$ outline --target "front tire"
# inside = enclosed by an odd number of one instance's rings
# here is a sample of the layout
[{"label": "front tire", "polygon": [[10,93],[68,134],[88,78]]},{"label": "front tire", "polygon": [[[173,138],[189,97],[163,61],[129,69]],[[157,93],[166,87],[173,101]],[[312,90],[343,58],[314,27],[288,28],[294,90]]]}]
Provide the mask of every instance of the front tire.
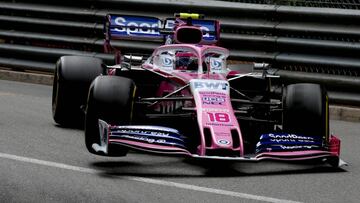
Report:
[{"label": "front tire", "polygon": [[317,84],[302,83],[300,84],[296,84],[288,85],[284,94],[283,101],[283,131],[287,133],[292,133],[304,135],[314,136],[318,136],[322,137],[324,141],[328,141],[329,137],[329,116],[328,114],[329,110],[327,93],[321,86]]},{"label": "front tire", "polygon": [[85,104],[89,87],[93,79],[99,75],[101,75],[103,71],[102,64],[102,60],[97,58],[78,56],[63,56],[57,61],[54,75],[52,101],[52,114],[55,122],[63,126],[79,126],[83,124],[84,118],[84,114],[81,109],[81,106]]},{"label": "front tire", "polygon": [[[87,104],[85,120],[85,143],[88,150],[91,153],[99,155],[104,155],[96,152],[91,146],[95,143],[100,144],[100,139],[98,121],[100,119],[112,125],[129,125],[132,121],[135,91],[136,91],[135,83],[131,79],[115,76],[98,76],[93,82],[90,87]],[[119,145],[110,145],[108,151],[108,156],[125,156],[128,150],[128,149]]]}]

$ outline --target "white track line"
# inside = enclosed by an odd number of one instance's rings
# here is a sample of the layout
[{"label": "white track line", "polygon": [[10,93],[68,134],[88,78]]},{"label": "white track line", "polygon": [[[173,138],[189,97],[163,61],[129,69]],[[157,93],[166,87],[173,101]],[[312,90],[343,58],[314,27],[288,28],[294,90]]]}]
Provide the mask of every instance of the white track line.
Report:
[{"label": "white track line", "polygon": [[[120,176],[120,178],[127,180],[158,185],[160,185],[178,188],[195,191],[204,192],[221,195],[241,198],[246,199],[266,202],[277,203],[299,203],[299,202],[288,200],[274,198],[237,192],[218,189],[203,187],[192,185],[173,182],[154,179],[138,177],[130,176]],[[10,154],[0,153],[0,158],[8,159],[18,161],[40,165],[75,171],[84,173],[93,174],[97,174],[102,173],[102,171],[93,169],[75,166],[59,163],[20,156]]]}]

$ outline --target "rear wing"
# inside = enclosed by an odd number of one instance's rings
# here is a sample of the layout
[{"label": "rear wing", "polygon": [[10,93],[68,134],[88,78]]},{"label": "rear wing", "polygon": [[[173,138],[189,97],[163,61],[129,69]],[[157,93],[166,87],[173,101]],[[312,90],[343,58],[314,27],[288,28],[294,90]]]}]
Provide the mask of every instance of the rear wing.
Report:
[{"label": "rear wing", "polygon": [[[164,20],[154,17],[140,16],[122,15],[110,14],[106,16],[106,22],[104,27],[104,31],[106,43],[110,44],[111,40],[119,40],[123,39],[130,40],[157,41],[165,43],[167,38],[171,37],[174,33],[174,31],[176,24],[176,20],[180,19],[182,18],[168,18]],[[195,19],[190,19],[192,15],[186,19],[181,19],[187,22],[191,20],[191,26],[195,26],[200,28],[203,34],[202,40],[201,44],[216,44],[219,39],[220,33],[220,26],[218,21],[214,20]]]}]

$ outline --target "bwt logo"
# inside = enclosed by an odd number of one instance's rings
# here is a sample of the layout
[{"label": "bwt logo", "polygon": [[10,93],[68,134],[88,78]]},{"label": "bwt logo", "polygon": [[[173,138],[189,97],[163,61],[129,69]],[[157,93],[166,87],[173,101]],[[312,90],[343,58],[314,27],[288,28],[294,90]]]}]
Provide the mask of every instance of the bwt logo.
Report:
[{"label": "bwt logo", "polygon": [[158,29],[161,25],[161,21],[154,21],[142,22],[139,20],[129,20],[123,17],[116,17],[114,21],[115,25],[120,26],[120,28],[115,28],[115,31],[120,32],[126,32],[127,35],[136,34],[155,35],[160,35]]},{"label": "bwt logo", "polygon": [[218,60],[214,59],[211,59],[210,62],[210,67],[214,70],[221,70],[222,68],[222,62]]},{"label": "bwt logo", "polygon": [[202,89],[219,90],[227,90],[229,85],[228,83],[224,82],[212,82],[200,81],[196,81],[198,82],[194,82],[194,88],[197,89]]},{"label": "bwt logo", "polygon": [[165,57],[163,58],[162,59],[162,64],[166,67],[172,67],[173,65],[173,60],[171,58]]}]

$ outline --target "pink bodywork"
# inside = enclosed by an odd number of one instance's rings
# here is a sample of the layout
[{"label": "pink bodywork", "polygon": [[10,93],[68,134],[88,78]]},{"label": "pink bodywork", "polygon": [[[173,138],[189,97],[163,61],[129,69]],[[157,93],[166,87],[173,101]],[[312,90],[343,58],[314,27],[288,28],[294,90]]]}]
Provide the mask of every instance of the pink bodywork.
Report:
[{"label": "pink bodywork", "polygon": [[[178,93],[182,96],[190,98],[192,97],[194,101],[186,101],[184,107],[195,110],[198,125],[200,132],[194,132],[194,135],[200,134],[200,143],[195,154],[194,154],[183,148],[175,146],[166,146],[150,142],[143,142],[132,140],[121,139],[117,137],[111,138],[111,130],[118,128],[99,120],[101,145],[97,147],[99,151],[108,152],[108,146],[112,144],[118,144],[132,148],[146,151],[167,154],[175,154],[201,158],[246,161],[277,160],[289,161],[296,160],[304,160],[322,158],[332,158],[339,160],[340,152],[340,140],[332,134],[326,144],[327,149],[321,150],[291,151],[281,152],[267,152],[259,153],[250,157],[244,156],[248,152],[244,152],[243,141],[240,124],[238,122],[231,104],[229,78],[237,76],[239,72],[227,69],[226,60],[229,54],[228,50],[222,47],[214,46],[219,38],[220,34],[220,28],[218,20],[215,22],[216,26],[216,40],[206,43],[203,41],[197,42],[203,45],[189,44],[182,43],[178,35],[178,31],[182,29],[193,29],[202,34],[199,26],[194,26],[178,18],[174,28],[174,35],[172,39],[178,44],[163,45],[154,50],[152,55],[142,66],[142,68],[168,79],[161,82],[155,97],[163,97],[172,93],[177,90],[182,89]],[[177,57],[196,57],[199,70],[195,71],[185,70],[181,68],[177,69],[174,62]],[[205,53],[214,53],[222,56],[224,62],[221,67],[211,66],[212,62],[217,63],[219,59],[206,61]],[[113,68],[108,68],[108,75],[115,75],[117,69]],[[190,50],[191,53],[181,53],[176,55],[174,50],[182,50]],[[231,152],[224,155],[220,153],[215,155],[207,152],[218,151],[223,152]],[[155,62],[156,56],[158,61],[164,60],[168,62],[162,65]],[[119,65],[120,61],[120,52],[117,51],[116,58]],[[173,102],[162,101],[162,104],[169,105]],[[169,52],[168,56],[160,54],[163,52]],[[160,105],[154,105],[153,108],[160,108]],[[109,47],[109,41],[107,41],[105,48]],[[107,39],[110,39],[109,35],[107,32]],[[207,70],[203,65],[207,65]]]},{"label": "pink bodywork", "polygon": [[[243,139],[240,126],[235,115],[231,102],[230,93],[230,86],[227,79],[230,75],[236,74],[236,72],[228,70],[226,65],[213,73],[211,69],[203,72],[204,53],[209,52],[215,52],[224,55],[225,61],[229,53],[227,49],[215,46],[203,45],[175,44],[162,46],[156,49],[151,57],[153,57],[163,51],[170,51],[176,49],[185,49],[190,50],[195,53],[198,60],[198,71],[186,71],[160,67],[153,63],[149,60],[142,65],[142,68],[147,69],[169,79],[173,82],[162,82],[156,94],[161,97],[187,85],[191,88],[182,89],[181,95],[194,98],[194,103],[199,127],[200,131],[201,141],[196,154],[192,154],[188,151],[174,146],[163,146],[152,143],[144,143],[119,139],[111,139],[107,140],[107,144],[115,143],[141,150],[159,153],[184,155],[201,158],[222,159],[245,161],[278,160],[288,161],[297,160],[304,160],[320,158],[333,158],[338,159],[340,155],[340,140],[331,134],[327,150],[287,151],[289,152],[265,152],[257,154],[253,157],[244,157]],[[210,156],[206,153],[212,150],[225,150],[233,152],[234,157],[228,157]],[[109,132],[113,126],[107,126]],[[108,137],[105,133],[101,133]]]},{"label": "pink bodywork", "polygon": [[[165,70],[147,63],[143,64],[143,68],[152,70],[164,75],[166,77],[174,79],[178,83],[184,85],[190,83],[192,87],[193,81],[200,83],[203,81],[208,82],[208,84],[213,85],[221,81],[227,84],[227,90],[225,91],[208,88],[200,88],[200,91],[191,88],[191,92],[187,91],[185,96],[194,96],[198,122],[201,138],[201,143],[198,147],[198,154],[201,156],[205,156],[207,150],[220,149],[233,150],[235,155],[236,153],[240,156],[243,156],[243,143],[239,124],[235,116],[231,103],[229,92],[229,86],[227,82],[227,76],[230,71],[224,67],[223,70],[213,73],[210,71],[204,74],[202,65],[204,58],[203,56],[205,52],[213,51],[225,55],[225,59],[229,55],[229,51],[227,49],[215,46],[203,45],[177,44],[173,44],[171,45],[165,45],[158,48],[154,51],[153,55],[165,50],[179,49],[183,48],[192,50],[196,54],[198,59],[199,69],[196,73],[192,72],[173,70],[174,71]],[[179,87],[169,83],[165,83],[160,86],[158,96],[162,95],[161,92],[165,92],[167,93],[175,90]],[[206,145],[204,130],[202,129],[209,129],[211,137],[211,144]],[[231,133],[232,130],[237,131],[236,135],[239,143],[235,147],[234,144]],[[211,100],[219,100],[217,101],[206,101],[206,99]]]}]

